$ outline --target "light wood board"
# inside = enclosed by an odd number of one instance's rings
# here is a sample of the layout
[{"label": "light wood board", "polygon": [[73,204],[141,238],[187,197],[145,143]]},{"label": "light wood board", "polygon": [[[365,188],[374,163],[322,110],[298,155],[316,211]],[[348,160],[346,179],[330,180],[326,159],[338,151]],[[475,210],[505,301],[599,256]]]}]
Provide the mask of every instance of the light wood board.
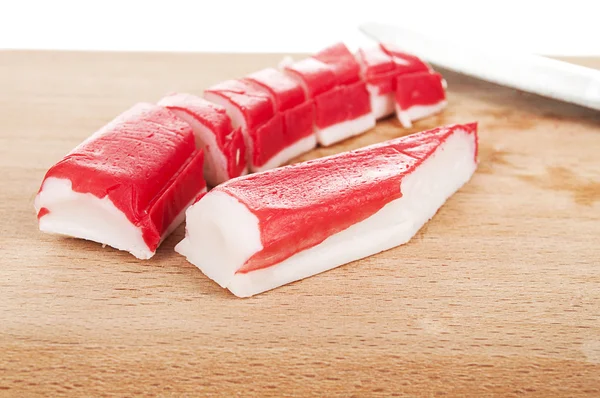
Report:
[{"label": "light wood board", "polygon": [[[412,130],[403,130],[395,120],[381,121],[375,130],[331,148],[315,150],[301,159],[330,154],[443,124],[480,121],[480,167],[470,182],[445,204],[436,216],[406,245],[249,299],[238,299],[216,285],[172,249],[183,236],[183,227],[177,230],[150,261],[139,261],[130,255],[89,242],[45,235],[38,232],[32,202],[46,169],[94,131],[137,101],[156,101],[168,91],[199,92],[210,84],[278,63],[282,55],[137,54],[45,52],[0,52],[0,396],[103,396],[107,395],[246,396],[399,396],[403,395],[538,396],[600,396],[600,114],[447,73],[450,105],[443,114],[415,124]],[[600,68],[600,60],[580,60]]]}]

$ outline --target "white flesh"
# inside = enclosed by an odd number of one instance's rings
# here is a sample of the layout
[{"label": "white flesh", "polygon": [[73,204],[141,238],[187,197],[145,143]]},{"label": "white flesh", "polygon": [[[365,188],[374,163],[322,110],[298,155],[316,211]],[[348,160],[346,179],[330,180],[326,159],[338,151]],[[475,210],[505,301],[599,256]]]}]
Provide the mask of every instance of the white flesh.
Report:
[{"label": "white flesh", "polygon": [[175,251],[183,255],[206,275],[223,287],[227,288],[237,270],[255,253],[262,250],[258,218],[236,199],[222,192],[214,191],[203,198],[189,208],[186,213],[186,229],[185,238],[175,247]]},{"label": "white flesh", "polygon": [[396,114],[399,121],[403,127],[408,128],[412,127],[412,122],[417,120],[431,116],[443,110],[447,104],[445,100],[433,105],[422,106],[424,105],[416,105],[409,108],[405,110],[400,109],[400,108],[396,103]]},{"label": "white flesh", "polygon": [[319,143],[324,146],[328,146],[348,138],[361,134],[374,127],[376,123],[374,115],[371,112],[355,119],[354,119],[335,124],[326,128],[317,130],[317,139]]},{"label": "white flesh", "polygon": [[276,265],[267,268],[246,273],[236,273],[251,256],[262,249],[258,219],[247,208],[234,198],[220,192],[211,193],[188,209],[187,216],[186,238],[177,245],[176,249],[208,276],[237,296],[248,297],[325,271],[355,260],[369,256],[405,243],[430,219],[449,197],[468,181],[476,168],[474,157],[476,144],[474,135],[458,130],[411,174],[403,179],[401,185],[402,197],[389,203],[372,216],[328,238],[320,244],[296,254]]},{"label": "white flesh", "polygon": [[[36,212],[43,207],[47,208],[50,212],[39,219],[39,228],[43,232],[75,237],[97,242],[120,250],[127,251],[139,259],[150,259],[155,253],[149,249],[143,238],[141,229],[131,223],[124,213],[115,206],[108,196],[101,199],[89,193],[79,193],[72,190],[72,184],[70,180],[51,177],[45,180],[41,192],[36,196],[35,203]],[[186,208],[178,214],[161,238],[161,242],[179,225],[183,222]]]},{"label": "white flesh", "polygon": [[284,164],[288,161],[301,154],[308,152],[316,147],[316,138],[313,134],[297,141],[291,145],[285,148],[271,158],[263,166],[253,166],[253,172],[259,172],[275,168]]},{"label": "white flesh", "polygon": [[370,97],[371,108],[375,118],[380,119],[388,116],[394,113],[395,107],[395,96],[393,92],[386,94],[379,94],[378,86],[367,85]]},{"label": "white flesh", "polygon": [[197,197],[202,193],[206,193],[208,188],[204,187],[201,191],[197,193],[191,201],[182,209],[174,219],[165,232],[162,236],[159,245],[178,227],[185,221],[185,217],[187,209],[195,202]]}]

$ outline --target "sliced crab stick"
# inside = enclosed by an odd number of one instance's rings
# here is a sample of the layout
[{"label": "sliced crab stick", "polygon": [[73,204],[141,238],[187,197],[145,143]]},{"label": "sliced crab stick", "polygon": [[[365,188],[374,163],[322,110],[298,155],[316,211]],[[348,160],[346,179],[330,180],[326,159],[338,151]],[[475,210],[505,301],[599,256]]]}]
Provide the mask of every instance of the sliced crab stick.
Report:
[{"label": "sliced crab stick", "polygon": [[[312,57],[332,67],[336,78],[337,88],[330,95],[344,106],[345,116],[344,124],[338,128],[319,132],[317,137],[322,145],[330,145],[352,136],[360,134],[374,127],[375,119],[371,109],[369,93],[365,82],[360,77],[360,66],[353,55],[343,43],[337,43],[322,50]],[[323,120],[328,120],[331,108],[326,104],[321,107],[316,107],[323,112],[318,116]]]},{"label": "sliced crab stick", "polygon": [[251,74],[244,79],[259,89],[269,94],[275,106],[276,110],[281,116],[283,120],[283,146],[279,151],[269,162],[268,168],[280,166],[295,157],[314,148],[316,144],[316,136],[314,130],[314,110],[313,101],[308,99],[301,85],[293,79],[280,71],[273,68],[267,68]]},{"label": "sliced crab stick", "polygon": [[315,106],[315,122],[317,129],[317,140],[321,145],[328,146],[347,138],[364,132],[373,127],[375,122],[370,106],[369,95],[365,84],[360,78],[359,72],[360,68],[353,56],[344,45],[340,44],[326,49],[312,57],[284,66],[284,71],[299,82],[305,90],[308,97],[314,100]]},{"label": "sliced crab stick", "polygon": [[362,76],[366,83],[370,98],[371,108],[375,118],[378,119],[388,116],[394,113],[395,105],[395,81],[397,73],[393,58],[379,46],[370,48],[360,49],[357,54],[357,59],[360,63]]},{"label": "sliced crab stick", "polygon": [[147,259],[153,256],[161,241],[183,221],[186,208],[200,195],[207,191],[203,175],[203,152],[195,148],[194,137],[191,127],[165,108],[150,104],[138,104],[118,117],[86,140],[67,155],[47,172],[35,201],[40,231],[86,239],[129,252],[140,259]]},{"label": "sliced crab stick", "polygon": [[414,73],[398,76],[396,82],[396,114],[398,119],[403,126],[407,128],[412,126],[412,122],[435,114],[441,111],[447,104],[445,91],[446,83],[442,76],[438,73],[424,72],[419,73]]},{"label": "sliced crab stick", "polygon": [[190,94],[176,93],[162,98],[157,104],[165,107],[191,126],[194,132],[197,147],[202,148],[205,157],[204,166],[204,176],[209,186],[215,186],[232,178],[247,174],[246,157],[246,149],[243,136],[240,127],[234,129],[224,107],[210,102],[202,98]]},{"label": "sliced crab stick", "polygon": [[205,99],[224,107],[231,119],[234,128],[241,128],[244,137],[247,150],[247,160],[250,170],[254,172],[265,170],[275,167],[278,160],[276,157],[285,146],[283,118],[275,109],[273,101],[269,95],[248,82],[240,80],[229,80],[213,86],[206,90],[204,94]]},{"label": "sliced crab stick", "polygon": [[367,83],[367,87],[370,94],[371,107],[375,116],[377,119],[388,116],[394,113],[395,105],[395,100],[396,78],[402,75],[420,72],[427,72],[432,69],[418,57],[405,53],[390,45],[380,44],[379,46],[360,50],[357,55],[357,59],[361,66],[362,77]]},{"label": "sliced crab stick", "polygon": [[189,208],[186,214],[186,236],[175,249],[211,279],[240,297],[251,296],[405,243],[429,220],[449,197],[470,179],[477,166],[477,124],[466,124],[437,128],[353,151],[238,178],[217,187]]},{"label": "sliced crab stick", "polygon": [[414,55],[406,53],[394,46],[389,44],[380,44],[380,48],[391,57],[395,65],[397,75],[411,74],[412,73],[432,71],[432,68],[426,63],[418,57]]}]

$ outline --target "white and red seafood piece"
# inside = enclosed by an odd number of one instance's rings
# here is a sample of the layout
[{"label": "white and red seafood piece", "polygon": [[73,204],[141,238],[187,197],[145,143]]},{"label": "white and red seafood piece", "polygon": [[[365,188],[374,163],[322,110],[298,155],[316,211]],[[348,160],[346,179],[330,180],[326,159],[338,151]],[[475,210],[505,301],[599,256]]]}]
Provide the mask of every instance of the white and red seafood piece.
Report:
[{"label": "white and red seafood piece", "polygon": [[357,59],[361,66],[362,79],[366,82],[370,97],[371,108],[375,118],[378,119],[391,115],[395,109],[395,82],[397,74],[396,65],[392,57],[381,48],[380,46],[358,50]]},{"label": "white and red seafood piece", "polygon": [[285,66],[284,71],[299,82],[305,90],[308,97],[313,99],[315,104],[315,124],[317,128],[317,140],[321,145],[328,146],[347,138],[363,133],[375,125],[375,119],[371,111],[369,95],[365,83],[360,77],[360,67],[355,58],[342,43],[324,49],[312,57]]},{"label": "white and red seafood piece", "polygon": [[250,170],[254,172],[266,170],[274,167],[276,155],[285,147],[285,140],[283,132],[283,116],[275,111],[275,105],[269,94],[268,94],[246,81],[238,80],[228,80],[208,88],[204,93],[204,97],[208,100],[224,107],[231,119],[234,128],[240,127],[244,136],[247,150],[247,160]]},{"label": "white and red seafood piece", "polygon": [[203,152],[195,147],[193,132],[189,125],[164,108],[153,104],[137,104],[91,136],[48,170],[35,200],[40,231],[86,239],[104,244],[129,252],[138,258],[145,259],[152,257],[162,240],[183,221],[186,208],[207,190],[202,174],[203,162]]},{"label": "white and red seafood piece", "polygon": [[190,207],[186,213],[186,237],[174,248],[210,278],[239,297],[250,296],[333,268],[405,243],[429,220],[451,195],[470,179],[477,166],[477,125],[473,123],[443,127],[403,137],[357,150],[238,178],[220,185]]},{"label": "white and red seafood piece", "polygon": [[396,82],[396,91],[395,95],[396,103],[396,114],[398,119],[403,126],[407,128],[412,126],[412,122],[436,114],[446,107],[447,104],[445,91],[446,83],[442,76],[438,73],[432,72],[422,72],[403,75],[398,76]]},{"label": "white and red seafood piece", "polygon": [[432,71],[430,66],[417,57],[403,52],[391,45],[383,44],[379,44],[378,46],[359,50],[357,58],[361,66],[362,77],[367,83],[367,87],[370,94],[371,105],[374,114],[377,119],[390,115],[394,112],[395,104],[396,77],[407,74]]},{"label": "white and red seafood piece", "polygon": [[314,130],[314,106],[312,100],[308,99],[303,89],[298,82],[280,71],[273,68],[268,68],[248,75],[244,79],[259,89],[269,94],[275,106],[276,111],[280,114],[283,120],[283,146],[276,155],[269,160],[268,168],[273,168],[281,165],[293,158],[312,149],[316,146],[316,136]]},{"label": "white and red seafood piece", "polygon": [[202,149],[205,157],[204,164],[204,176],[209,186],[215,186],[232,178],[247,174],[246,157],[246,147],[240,127],[234,129],[225,108],[194,95],[183,93],[177,93],[166,96],[157,103],[168,109],[191,126],[195,135],[196,147]]},{"label": "white and red seafood piece", "polygon": [[418,57],[414,55],[403,52],[395,46],[390,44],[385,44],[381,43],[380,48],[391,57],[394,63],[395,63],[397,76],[407,74],[422,72],[432,72],[433,70],[430,65],[425,62]]}]

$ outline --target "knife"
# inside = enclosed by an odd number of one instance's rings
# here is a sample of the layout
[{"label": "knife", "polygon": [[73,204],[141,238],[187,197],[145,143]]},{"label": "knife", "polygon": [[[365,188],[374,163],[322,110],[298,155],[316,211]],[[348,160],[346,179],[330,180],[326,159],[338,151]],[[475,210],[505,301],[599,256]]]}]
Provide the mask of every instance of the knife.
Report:
[{"label": "knife", "polygon": [[600,111],[600,71],[593,69],[536,55],[512,53],[494,49],[492,50],[431,37],[396,26],[378,23],[367,23],[358,27],[362,32],[380,42],[393,44],[402,50],[413,54],[441,67],[460,73],[498,84],[583,106]]}]

